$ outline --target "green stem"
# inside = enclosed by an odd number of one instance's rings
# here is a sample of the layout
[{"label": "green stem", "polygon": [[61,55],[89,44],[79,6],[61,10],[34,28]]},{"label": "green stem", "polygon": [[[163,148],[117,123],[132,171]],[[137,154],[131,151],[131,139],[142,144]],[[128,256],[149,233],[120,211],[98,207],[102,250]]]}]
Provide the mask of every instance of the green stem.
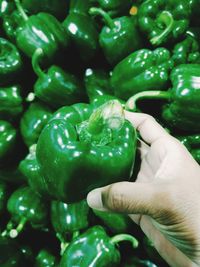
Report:
[{"label": "green stem", "polygon": [[42,49],[40,48],[38,48],[34,53],[32,59],[32,66],[34,71],[37,75],[39,77],[43,77],[45,74],[41,68],[39,62],[41,58],[44,54]]},{"label": "green stem", "polygon": [[10,238],[16,238],[23,229],[25,225],[27,222],[27,218],[23,217],[16,228],[15,229],[11,229],[9,233]]},{"label": "green stem", "polygon": [[25,12],[19,0],[14,0],[17,8],[19,12],[24,20],[25,21],[27,21],[29,18]]},{"label": "green stem", "polygon": [[115,28],[116,27],[113,20],[108,13],[101,9],[102,8],[97,8],[93,7],[89,9],[89,14],[92,15],[98,15],[102,16],[104,20],[106,25],[111,29]]},{"label": "green stem", "polygon": [[172,31],[174,23],[174,21],[173,17],[171,13],[167,11],[163,11],[159,16],[157,19],[157,23],[164,23],[166,26],[165,30],[159,35],[152,38],[150,41],[153,45],[158,45],[162,43],[164,38]]},{"label": "green stem", "polygon": [[118,235],[117,235],[111,238],[111,243],[115,244],[119,244],[117,243],[124,241],[128,241],[132,243],[133,248],[137,248],[139,244],[137,240],[137,239],[130,235],[126,234],[120,234]]},{"label": "green stem", "polygon": [[112,130],[116,130],[121,128],[123,124],[125,119],[124,112],[123,108],[121,104],[118,100],[111,100],[109,101],[98,108],[93,112],[88,121],[87,130],[90,134],[95,134],[93,135],[100,133],[106,127]]},{"label": "green stem", "polygon": [[13,222],[11,221],[9,221],[7,225],[5,230],[1,233],[1,236],[4,237],[8,235],[9,230],[11,230],[14,226]]},{"label": "green stem", "polygon": [[125,108],[127,110],[136,111],[137,107],[136,103],[138,100],[145,99],[164,99],[169,100],[170,96],[170,93],[167,91],[145,91],[136,94],[129,99],[126,103]]},{"label": "green stem", "polygon": [[61,234],[57,233],[56,236],[60,241],[60,255],[62,256],[65,250],[69,244],[69,243],[65,241]]},{"label": "green stem", "polygon": [[72,240],[77,237],[79,236],[80,232],[78,231],[74,231],[72,235]]}]

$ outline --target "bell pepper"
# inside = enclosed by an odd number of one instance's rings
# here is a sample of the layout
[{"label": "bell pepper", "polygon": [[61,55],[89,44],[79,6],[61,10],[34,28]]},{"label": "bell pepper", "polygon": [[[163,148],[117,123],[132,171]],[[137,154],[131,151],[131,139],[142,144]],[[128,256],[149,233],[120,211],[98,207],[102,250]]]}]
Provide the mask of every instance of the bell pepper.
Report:
[{"label": "bell pepper", "polygon": [[0,215],[2,215],[6,208],[6,204],[8,197],[8,187],[5,182],[4,182],[0,180]]},{"label": "bell pepper", "polygon": [[125,1],[117,0],[91,0],[92,4],[94,4],[96,7],[96,4],[101,8],[107,12],[108,12],[108,14],[112,16],[116,16],[126,12],[131,6],[132,2],[131,0],[123,0]]},{"label": "bell pepper", "polygon": [[178,137],[178,138],[181,142],[181,143],[185,145],[192,155],[196,161],[200,164],[200,135],[198,134],[194,135],[191,135]]},{"label": "bell pepper", "polygon": [[52,114],[51,110],[46,106],[40,102],[36,102],[31,104],[30,105],[21,118],[20,124],[20,128],[21,134],[25,143],[28,147],[36,143],[40,134],[42,130],[49,120],[51,118]]},{"label": "bell pepper", "polygon": [[6,121],[0,120],[0,166],[3,164],[6,159],[7,161],[9,157],[13,156],[12,154],[16,147],[17,137],[17,132],[15,128],[8,122]]},{"label": "bell pepper", "polygon": [[38,0],[21,0],[22,5],[24,9],[28,11],[31,14],[36,14],[40,12],[45,12],[50,14],[54,16],[58,19],[62,21],[66,16],[68,9],[68,2],[70,1],[62,0],[59,1],[55,0],[42,0],[44,1]]},{"label": "bell pepper", "polygon": [[57,201],[52,201],[51,206],[51,223],[56,233],[56,235],[61,242],[61,255],[62,255],[65,249],[69,244],[68,242],[69,240],[67,235],[70,234],[69,238],[73,240],[73,238],[79,235],[80,230],[84,230],[83,229],[88,227],[89,223],[89,217],[88,219],[89,211],[89,207],[87,204],[86,200],[83,200],[77,203],[69,204]]},{"label": "bell pepper", "polygon": [[84,97],[84,91],[82,86],[79,80],[73,75],[64,71],[64,70],[59,67],[54,65],[50,67],[47,71],[43,71],[40,66],[38,60],[38,55],[43,53],[41,49],[37,49],[37,50],[33,57],[32,62],[33,68],[38,77],[38,79],[34,86],[34,91],[36,96],[43,101],[54,108],[60,108],[61,106],[70,105],[81,101]]},{"label": "bell pepper", "polygon": [[90,103],[95,102],[97,98],[106,95],[113,95],[113,91],[110,85],[110,77],[109,75],[105,70],[101,69],[93,69],[89,68],[85,70],[84,83],[86,90],[87,94],[89,98]]},{"label": "bell pepper", "polygon": [[[21,24],[22,20],[22,15],[20,14],[18,10],[14,10],[12,13],[4,15],[3,20],[2,27],[7,37],[8,38],[14,43],[16,43],[16,31],[20,24]],[[13,2],[14,4],[14,1]]]},{"label": "bell pepper", "polygon": [[191,152],[192,155],[195,160],[200,164],[200,149],[196,148],[197,149],[192,149]]},{"label": "bell pepper", "polygon": [[15,241],[7,238],[4,238],[0,236],[0,252],[1,250],[0,257],[0,266],[3,267],[18,267],[21,265],[19,265],[22,258],[22,254],[18,245]]},{"label": "bell pepper", "polygon": [[90,60],[95,56],[97,52],[99,47],[98,42],[98,32],[96,28],[95,24],[93,20],[89,15],[88,12],[90,5],[89,0],[85,0],[84,2],[81,0],[71,0],[70,3],[70,7],[69,14],[64,21],[63,24],[64,27],[68,33],[71,39],[73,44],[77,49],[81,59],[85,61],[89,61]]},{"label": "bell pepper", "polygon": [[177,65],[189,63],[200,63],[200,47],[198,41],[195,37],[194,33],[191,31],[187,31],[186,34],[186,38],[182,41],[176,44],[173,50],[172,54],[172,58],[174,61],[175,65]]},{"label": "bell pepper", "polygon": [[0,91],[0,101],[1,105],[0,106],[0,118],[3,119],[9,119],[9,120],[16,117],[17,116],[23,111],[22,101],[23,101],[21,96],[20,93],[21,89],[18,85],[14,86],[16,85],[8,87],[2,88],[1,86]]},{"label": "bell pepper", "polygon": [[12,12],[13,10],[14,12],[15,6],[15,5],[13,1],[7,0],[0,0],[0,17],[1,19],[6,15],[8,14],[9,16]]},{"label": "bell pepper", "polygon": [[93,210],[94,214],[101,219],[101,220],[105,226],[109,228],[109,230],[113,232],[114,233],[126,233],[130,231],[133,224],[132,220],[126,215],[112,212],[107,212],[97,210]]},{"label": "bell pepper", "polygon": [[19,0],[15,0],[16,5],[18,10],[22,17],[22,21],[16,31],[16,44],[28,57],[32,57],[35,52],[37,48],[42,48],[44,55],[41,60],[50,63],[58,53],[68,45],[69,40],[68,36],[63,27],[57,19],[51,15],[47,13],[39,13],[35,15],[28,17],[21,5]]},{"label": "bell pepper", "polygon": [[169,73],[173,66],[173,61],[171,60],[170,53],[167,49],[163,48],[158,48],[153,51],[146,49],[142,49],[135,52],[131,54],[116,65],[113,71],[111,78],[111,86],[113,87],[115,95],[120,98],[126,100],[133,95],[139,92],[147,90],[155,90],[155,88],[159,90],[165,89],[168,85],[169,79]]},{"label": "bell pepper", "polygon": [[48,209],[46,204],[42,198],[38,196],[35,192],[28,187],[23,186],[14,191],[8,200],[7,206],[8,212],[12,215],[11,219],[7,225],[6,230],[2,234],[2,236],[8,236],[12,238],[16,238],[22,231],[27,223],[30,223],[32,227],[38,229],[43,227],[47,222],[47,215]]},{"label": "bell pepper", "polygon": [[151,44],[157,46],[171,42],[176,40],[184,35],[188,28],[191,15],[192,15],[192,6],[191,1],[183,0],[185,1],[179,0],[175,0],[177,1],[171,0],[166,1],[160,0],[149,0],[147,1],[143,1],[139,8],[138,16],[138,20],[140,28],[147,36]]},{"label": "bell pepper", "polygon": [[58,266],[58,261],[56,257],[51,253],[47,250],[45,249],[41,249],[43,250],[39,251],[38,255],[36,257],[35,263],[34,267],[54,267]]},{"label": "bell pepper", "polygon": [[55,116],[46,126],[43,130],[39,138],[37,145],[36,156],[43,176],[47,185],[49,193],[59,200],[69,204],[71,203],[78,202],[86,197],[87,193],[94,188],[106,185],[111,183],[129,179],[133,169],[136,145],[136,132],[130,122],[124,120],[124,112],[122,106],[117,100],[113,100],[106,103],[95,110],[89,118],[84,115],[88,114],[88,109],[78,105],[67,107],[68,111],[65,115],[60,117],[59,111]]},{"label": "bell pepper", "polygon": [[22,68],[22,62],[21,57],[17,49],[12,43],[7,40],[3,38],[0,38],[0,48],[1,52],[0,57],[0,84],[1,86],[4,85],[11,83]]},{"label": "bell pepper", "polygon": [[122,241],[130,241],[132,245],[135,249],[138,245],[138,242],[133,236],[124,234],[117,235],[111,238],[107,235],[103,227],[99,226],[94,226],[86,231],[86,232],[75,238],[66,249],[61,259],[60,267],[73,266],[79,266],[83,267],[87,266],[98,266],[105,267],[114,266],[118,266],[120,262],[120,254],[118,249],[116,245]]},{"label": "bell pepper", "polygon": [[45,199],[48,199],[48,193],[45,182],[44,181],[40,172],[40,169],[38,163],[36,159],[36,143],[29,148],[29,154],[20,162],[19,167],[19,171],[25,178],[26,176],[26,180],[33,191],[37,193],[42,197]]},{"label": "bell pepper", "polygon": [[170,76],[172,83],[172,88],[167,91],[147,91],[141,92],[135,95],[129,99],[126,105],[128,110],[136,110],[136,101],[143,99],[164,99],[170,102],[168,105],[164,106],[162,114],[163,119],[167,122],[169,126],[178,129],[193,133],[200,132],[200,124],[197,122],[200,116],[200,82],[199,84],[200,76],[200,64],[183,64],[174,68]]},{"label": "bell pepper", "polygon": [[125,16],[113,19],[111,18],[109,14],[102,9],[93,7],[94,8],[90,8],[89,13],[92,15],[100,15],[103,19],[106,25],[103,27],[99,36],[99,42],[101,46],[107,61],[112,65],[116,64],[124,58],[128,56],[130,53],[142,48],[142,42],[140,34],[138,29],[136,17],[132,16]]}]

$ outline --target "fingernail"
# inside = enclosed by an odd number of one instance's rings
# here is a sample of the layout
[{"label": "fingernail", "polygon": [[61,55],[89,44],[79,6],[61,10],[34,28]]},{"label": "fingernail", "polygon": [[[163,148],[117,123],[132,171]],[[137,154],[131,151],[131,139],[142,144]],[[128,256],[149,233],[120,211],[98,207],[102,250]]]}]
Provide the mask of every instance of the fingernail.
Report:
[{"label": "fingernail", "polygon": [[87,195],[87,202],[90,207],[94,209],[101,210],[105,210],[105,208],[103,206],[101,193],[101,189],[96,189],[92,191]]}]

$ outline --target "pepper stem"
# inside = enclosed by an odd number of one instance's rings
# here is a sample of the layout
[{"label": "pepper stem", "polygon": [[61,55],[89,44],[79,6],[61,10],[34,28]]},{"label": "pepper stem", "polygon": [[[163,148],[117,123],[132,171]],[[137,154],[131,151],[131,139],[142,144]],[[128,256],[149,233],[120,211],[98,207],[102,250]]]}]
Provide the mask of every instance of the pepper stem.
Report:
[{"label": "pepper stem", "polygon": [[34,71],[37,75],[39,77],[43,77],[45,75],[43,71],[40,66],[39,62],[41,58],[44,54],[42,49],[40,48],[38,48],[34,53],[32,59],[32,66]]},{"label": "pepper stem", "polygon": [[141,99],[164,99],[169,100],[170,96],[170,93],[167,91],[145,91],[136,94],[129,99],[126,103],[125,108],[127,110],[136,111],[137,107],[136,102]]},{"label": "pepper stem", "polygon": [[69,243],[65,241],[61,234],[57,233],[56,236],[60,241],[61,242],[60,245],[60,255],[62,256],[63,255],[66,248],[68,247]]},{"label": "pepper stem", "polygon": [[120,243],[118,242],[126,241],[130,241],[132,244],[133,248],[137,248],[139,244],[138,240],[132,236],[127,234],[121,234],[117,235],[111,238],[111,243],[116,244]]},{"label": "pepper stem", "polygon": [[14,0],[17,8],[19,12],[24,20],[25,21],[27,21],[29,18],[25,12],[19,0]]},{"label": "pepper stem", "polygon": [[171,13],[167,11],[163,11],[159,16],[157,19],[157,23],[159,24],[164,23],[166,25],[166,29],[162,32],[161,33],[160,35],[154,37],[149,41],[153,44],[151,45],[158,45],[162,43],[164,38],[172,31],[174,23],[174,21],[173,17]]},{"label": "pepper stem", "polygon": [[102,16],[104,20],[106,25],[111,29],[113,29],[115,26],[114,22],[110,15],[106,12],[100,8],[93,7],[89,9],[89,14],[92,15],[98,15]]},{"label": "pepper stem", "polygon": [[23,229],[25,225],[27,222],[27,218],[23,217],[16,228],[17,229],[11,229],[9,233],[10,238],[16,238]]},{"label": "pepper stem", "polygon": [[11,230],[14,226],[13,222],[11,221],[10,220],[7,224],[6,228],[1,234],[2,238],[3,237],[7,236],[9,230]]},{"label": "pepper stem", "polygon": [[72,240],[77,237],[79,236],[80,232],[78,231],[74,231],[72,235]]}]

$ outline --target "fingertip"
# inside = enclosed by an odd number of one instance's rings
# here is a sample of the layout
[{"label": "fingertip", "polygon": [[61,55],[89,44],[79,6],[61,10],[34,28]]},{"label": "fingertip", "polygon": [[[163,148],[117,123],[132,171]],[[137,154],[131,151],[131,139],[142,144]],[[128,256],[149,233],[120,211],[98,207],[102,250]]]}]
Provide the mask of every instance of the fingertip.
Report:
[{"label": "fingertip", "polygon": [[87,198],[87,202],[90,208],[100,210],[102,211],[107,210],[103,207],[102,196],[102,192],[100,188],[96,189],[95,189],[88,193]]}]

